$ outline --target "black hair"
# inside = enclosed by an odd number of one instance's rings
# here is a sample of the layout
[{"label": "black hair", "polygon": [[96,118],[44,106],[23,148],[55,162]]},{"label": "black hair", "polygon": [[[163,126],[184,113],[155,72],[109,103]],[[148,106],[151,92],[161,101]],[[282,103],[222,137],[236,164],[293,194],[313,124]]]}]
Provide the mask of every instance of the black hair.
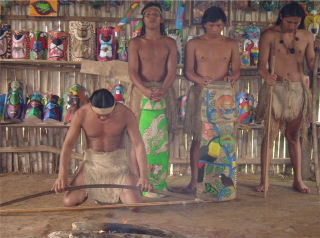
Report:
[{"label": "black hair", "polygon": [[282,23],[282,19],[286,17],[300,17],[301,19],[300,25],[299,25],[298,29],[305,29],[304,22],[305,16],[306,16],[305,12],[303,8],[299,3],[295,2],[292,2],[286,5],[280,10],[278,18],[276,22],[276,25],[280,25]]},{"label": "black hair", "polygon": [[[159,8],[159,9],[161,13],[161,15],[163,11],[161,5],[157,2],[148,2],[143,8],[141,12],[142,16],[143,14],[142,23],[143,23],[140,35],[141,37],[145,36],[146,32],[144,20],[144,13],[148,8],[153,7]],[[165,25],[166,24],[162,23],[160,25],[160,34],[164,36],[166,35],[165,29]]]},{"label": "black hair", "polygon": [[95,91],[94,91],[90,97],[89,100],[92,105],[93,106],[99,108],[109,108],[113,106],[115,102],[115,100],[111,92],[106,89],[100,89]]},{"label": "black hair", "polygon": [[203,17],[202,15],[202,18],[201,23],[204,28],[204,24],[206,24],[208,22],[216,22],[220,20],[224,22],[225,23],[227,23],[227,18],[225,12],[219,7],[213,6],[205,10]]}]

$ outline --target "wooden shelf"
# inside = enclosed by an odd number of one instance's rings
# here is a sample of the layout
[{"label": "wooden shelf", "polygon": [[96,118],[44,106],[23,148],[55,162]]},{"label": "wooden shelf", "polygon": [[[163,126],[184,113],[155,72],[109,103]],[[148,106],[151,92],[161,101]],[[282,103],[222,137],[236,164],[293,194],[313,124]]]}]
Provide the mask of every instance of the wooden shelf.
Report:
[{"label": "wooden shelf", "polygon": [[16,127],[14,128],[21,127],[36,127],[53,128],[67,128],[71,126],[69,124],[65,124],[62,122],[51,123],[41,122],[18,122],[14,123],[8,122],[0,122],[0,126],[3,127]]},{"label": "wooden shelf", "polygon": [[266,27],[274,25],[274,22],[270,22],[258,21],[232,21],[232,25],[235,26],[239,25],[242,26],[253,26]]},{"label": "wooden shelf", "polygon": [[1,59],[0,62],[0,67],[8,68],[21,69],[32,69],[46,71],[50,71],[71,72],[80,72],[81,64],[81,62],[63,61],[40,60],[33,60],[25,59],[21,60],[13,59]]},{"label": "wooden shelf", "polygon": [[[123,19],[119,17],[95,17],[75,16],[63,16],[49,17],[41,16],[41,17],[25,15],[12,15],[8,16],[4,15],[2,17],[1,15],[1,20],[20,20],[47,21],[78,21],[99,22],[121,22],[119,21]],[[165,22],[170,23],[175,23],[177,19],[165,19]],[[130,20],[141,20],[142,16],[140,17],[130,18]],[[189,23],[189,20],[185,20],[184,23],[187,24]]]}]

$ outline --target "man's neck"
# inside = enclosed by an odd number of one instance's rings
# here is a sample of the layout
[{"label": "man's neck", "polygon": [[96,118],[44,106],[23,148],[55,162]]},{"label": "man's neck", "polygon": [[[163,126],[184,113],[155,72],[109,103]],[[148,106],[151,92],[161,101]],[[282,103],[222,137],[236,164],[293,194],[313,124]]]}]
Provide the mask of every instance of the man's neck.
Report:
[{"label": "man's neck", "polygon": [[204,39],[209,40],[217,40],[222,38],[222,35],[210,35],[206,33],[203,35]]},{"label": "man's neck", "polygon": [[145,38],[147,39],[156,40],[160,38],[161,38],[162,34],[161,36],[160,31],[159,29],[147,29],[146,31]]}]

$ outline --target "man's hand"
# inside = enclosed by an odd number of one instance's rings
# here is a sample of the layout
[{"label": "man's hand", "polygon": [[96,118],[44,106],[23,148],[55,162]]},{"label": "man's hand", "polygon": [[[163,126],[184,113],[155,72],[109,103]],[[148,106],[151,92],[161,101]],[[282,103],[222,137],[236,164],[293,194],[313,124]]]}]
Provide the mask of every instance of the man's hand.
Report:
[{"label": "man's hand", "polygon": [[142,191],[151,191],[151,190],[153,187],[152,182],[147,178],[140,177],[137,183],[137,187],[138,186],[140,187]]},{"label": "man's hand", "polygon": [[165,90],[162,88],[153,88],[152,90],[152,94],[150,99],[153,101],[159,101],[164,98],[165,94]]},{"label": "man's hand", "polygon": [[265,81],[267,85],[272,86],[274,85],[277,79],[277,75],[275,74],[270,75],[269,77],[265,78]]},{"label": "man's hand", "polygon": [[207,87],[208,84],[211,80],[211,78],[206,76],[205,77],[201,77],[201,79],[196,81],[196,84],[197,82],[200,86],[204,87]]},{"label": "man's hand", "polygon": [[65,188],[69,186],[68,181],[69,180],[65,177],[61,176],[61,177],[59,176],[53,185],[51,189],[52,190],[53,190],[57,193],[63,192]]},{"label": "man's hand", "polygon": [[224,81],[231,83],[231,85],[235,85],[233,84],[239,79],[237,77],[233,76],[225,76],[224,79]]},{"label": "man's hand", "polygon": [[152,98],[152,93],[153,93],[151,89],[147,88],[144,88],[143,92],[142,90],[142,94],[146,97],[150,99]]}]

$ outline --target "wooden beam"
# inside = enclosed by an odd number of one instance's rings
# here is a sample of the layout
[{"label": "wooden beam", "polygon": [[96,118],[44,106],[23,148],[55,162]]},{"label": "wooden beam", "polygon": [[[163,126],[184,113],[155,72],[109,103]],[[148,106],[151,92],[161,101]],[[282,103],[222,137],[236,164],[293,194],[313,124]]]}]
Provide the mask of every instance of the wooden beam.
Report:
[{"label": "wooden beam", "polygon": [[[60,148],[44,145],[39,145],[37,146],[26,146],[20,147],[22,146],[16,147],[0,147],[0,153],[23,153],[42,152],[48,152],[58,154],[60,154],[61,150]],[[75,159],[83,160],[83,155],[79,153],[73,152],[71,152],[71,157]]]},{"label": "wooden beam", "polygon": [[33,127],[50,128],[66,128],[70,127],[70,124],[65,124],[62,122],[53,123],[37,122],[25,122],[13,123],[4,121],[6,122],[0,122],[0,126],[5,127]]}]

